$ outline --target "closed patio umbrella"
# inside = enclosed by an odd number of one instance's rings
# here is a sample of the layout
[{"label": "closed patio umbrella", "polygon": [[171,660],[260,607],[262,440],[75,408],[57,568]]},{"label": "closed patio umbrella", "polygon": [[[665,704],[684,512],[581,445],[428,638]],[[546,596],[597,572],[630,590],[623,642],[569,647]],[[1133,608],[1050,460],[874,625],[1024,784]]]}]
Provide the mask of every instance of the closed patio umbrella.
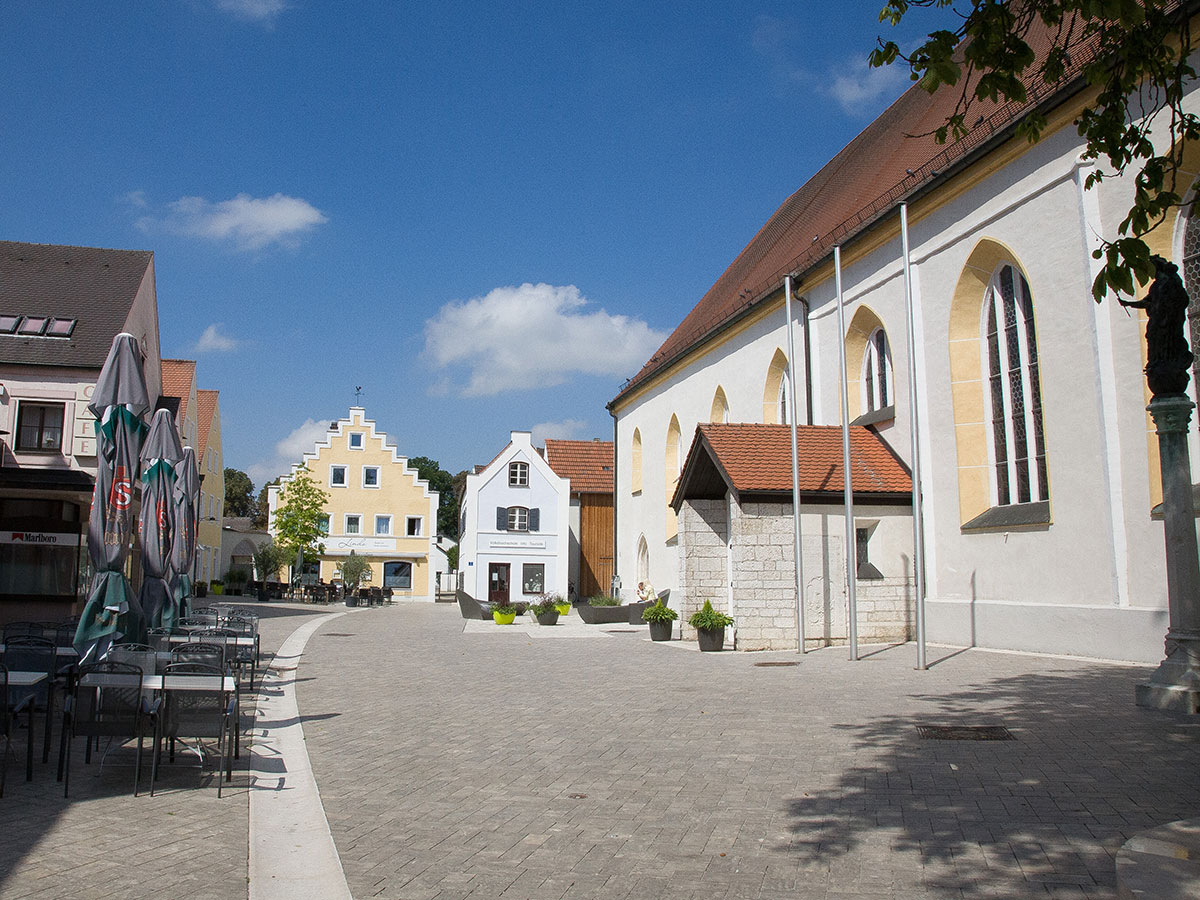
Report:
[{"label": "closed patio umbrella", "polygon": [[139,599],[148,627],[170,627],[176,622],[176,607],[171,587],[173,538],[176,524],[176,507],[174,495],[176,468],[184,456],[173,415],[165,408],[155,412],[141,452],[141,466],[142,500],[140,518],[142,560],[144,576]]},{"label": "closed patio umbrella", "polygon": [[176,477],[174,486],[175,526],[171,548],[172,594],[175,601],[175,612],[179,617],[190,614],[190,598],[193,592],[191,574],[194,566],[197,519],[198,515],[199,478],[194,452],[191,447],[183,447],[183,457],[175,468]]},{"label": "closed patio umbrella", "polygon": [[147,429],[143,419],[151,407],[143,371],[143,357],[136,339],[126,332],[116,335],[87,409],[96,417],[97,472],[88,524],[88,554],[95,573],[73,643],[83,662],[90,662],[104,653],[111,642],[122,637],[142,638],[146,626],[138,601],[123,573],[130,549],[134,524],[133,493],[139,469],[139,452]]}]

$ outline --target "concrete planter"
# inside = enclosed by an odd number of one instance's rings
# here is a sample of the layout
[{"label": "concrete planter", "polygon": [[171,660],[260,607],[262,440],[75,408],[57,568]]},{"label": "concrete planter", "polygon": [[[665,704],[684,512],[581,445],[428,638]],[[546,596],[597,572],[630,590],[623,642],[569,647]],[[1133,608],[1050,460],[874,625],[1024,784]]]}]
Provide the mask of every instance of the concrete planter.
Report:
[{"label": "concrete planter", "polygon": [[559,613],[556,609],[546,613],[535,614],[536,619],[539,625],[544,626],[552,626],[558,624]]},{"label": "concrete planter", "polygon": [[724,627],[714,629],[697,629],[699,648],[701,652],[717,652],[723,650],[724,640]]},{"label": "concrete planter", "polygon": [[648,623],[650,635],[652,641],[667,641],[671,640],[673,631],[673,621],[653,621]]},{"label": "concrete planter", "polygon": [[624,605],[614,606],[592,606],[581,602],[577,607],[581,620],[587,624],[629,624],[628,607]]}]

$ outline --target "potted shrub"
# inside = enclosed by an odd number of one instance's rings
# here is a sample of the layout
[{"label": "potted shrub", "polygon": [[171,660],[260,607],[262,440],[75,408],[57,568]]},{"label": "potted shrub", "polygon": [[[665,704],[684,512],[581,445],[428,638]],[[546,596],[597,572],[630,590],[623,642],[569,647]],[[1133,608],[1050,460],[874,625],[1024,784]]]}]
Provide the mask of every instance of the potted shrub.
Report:
[{"label": "potted shrub", "polygon": [[367,604],[361,602],[360,596],[355,596],[361,583],[369,581],[371,576],[371,564],[365,557],[359,556],[352,550],[348,558],[336,566],[337,575],[344,586],[347,607],[354,607]]},{"label": "potted shrub", "polygon": [[268,602],[270,594],[269,583],[275,580],[284,563],[285,552],[272,542],[268,541],[255,549],[253,556],[254,564],[258,579],[255,583],[257,591],[257,598],[259,602]]},{"label": "potted shrub", "polygon": [[688,624],[697,630],[698,634],[699,650],[704,651],[719,651],[723,649],[725,627],[732,625],[734,620],[729,616],[714,610],[710,601],[706,600],[703,608],[689,617]]},{"label": "potted shrub", "polygon": [[665,605],[660,598],[641,612],[642,620],[648,623],[651,639],[655,641],[667,641],[671,639],[674,621],[678,618],[678,612]]},{"label": "potted shrub", "polygon": [[505,603],[496,605],[492,609],[492,616],[495,623],[499,625],[512,625],[517,614],[517,608],[510,604]]},{"label": "potted shrub", "polygon": [[210,583],[210,587],[214,595],[223,595],[224,591],[224,583],[219,579],[213,579]]},{"label": "potted shrub", "polygon": [[557,624],[560,613],[554,600],[549,597],[544,597],[542,601],[530,607],[530,610],[534,615],[539,625],[552,626]]},{"label": "potted shrub", "polygon": [[246,569],[239,567],[231,567],[225,575],[225,582],[229,587],[230,593],[240,595],[243,593],[245,584],[249,581],[249,574]]},{"label": "potted shrub", "polygon": [[560,616],[565,616],[569,614],[571,608],[570,601],[558,594],[551,594],[546,598],[553,603]]},{"label": "potted shrub", "polygon": [[194,596],[197,598],[203,598],[207,597],[208,590],[208,586],[207,582],[201,581],[197,581],[194,586]]}]

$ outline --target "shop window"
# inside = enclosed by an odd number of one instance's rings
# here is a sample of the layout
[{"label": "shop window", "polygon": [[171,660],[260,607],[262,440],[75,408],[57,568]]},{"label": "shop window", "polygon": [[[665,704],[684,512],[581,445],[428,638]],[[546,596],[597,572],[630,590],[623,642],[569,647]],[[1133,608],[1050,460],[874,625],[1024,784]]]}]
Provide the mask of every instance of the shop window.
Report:
[{"label": "shop window", "polygon": [[531,564],[527,563],[523,565],[522,582],[522,589],[524,594],[542,594],[545,589],[545,564]]},{"label": "shop window", "polygon": [[384,568],[383,587],[404,590],[410,590],[412,585],[412,566],[411,562],[398,561],[394,562],[384,562]]},{"label": "shop window", "polygon": [[64,405],[27,402],[22,401],[18,408],[16,451],[44,452],[61,451],[63,435]]}]

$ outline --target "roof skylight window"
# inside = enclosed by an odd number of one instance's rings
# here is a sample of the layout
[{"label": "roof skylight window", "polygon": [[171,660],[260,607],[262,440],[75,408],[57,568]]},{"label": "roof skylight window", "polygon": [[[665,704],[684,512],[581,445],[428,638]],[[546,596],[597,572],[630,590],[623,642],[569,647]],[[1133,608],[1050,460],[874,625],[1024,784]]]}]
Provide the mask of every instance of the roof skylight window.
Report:
[{"label": "roof skylight window", "polygon": [[10,315],[0,315],[0,334],[12,334],[16,332],[17,325],[20,320],[20,316]]},{"label": "roof skylight window", "polygon": [[46,331],[46,335],[56,337],[68,337],[71,335],[76,323],[76,319],[51,318]]},{"label": "roof skylight window", "polygon": [[18,327],[17,332],[20,335],[40,335],[44,332],[49,319],[44,316],[25,316]]}]

